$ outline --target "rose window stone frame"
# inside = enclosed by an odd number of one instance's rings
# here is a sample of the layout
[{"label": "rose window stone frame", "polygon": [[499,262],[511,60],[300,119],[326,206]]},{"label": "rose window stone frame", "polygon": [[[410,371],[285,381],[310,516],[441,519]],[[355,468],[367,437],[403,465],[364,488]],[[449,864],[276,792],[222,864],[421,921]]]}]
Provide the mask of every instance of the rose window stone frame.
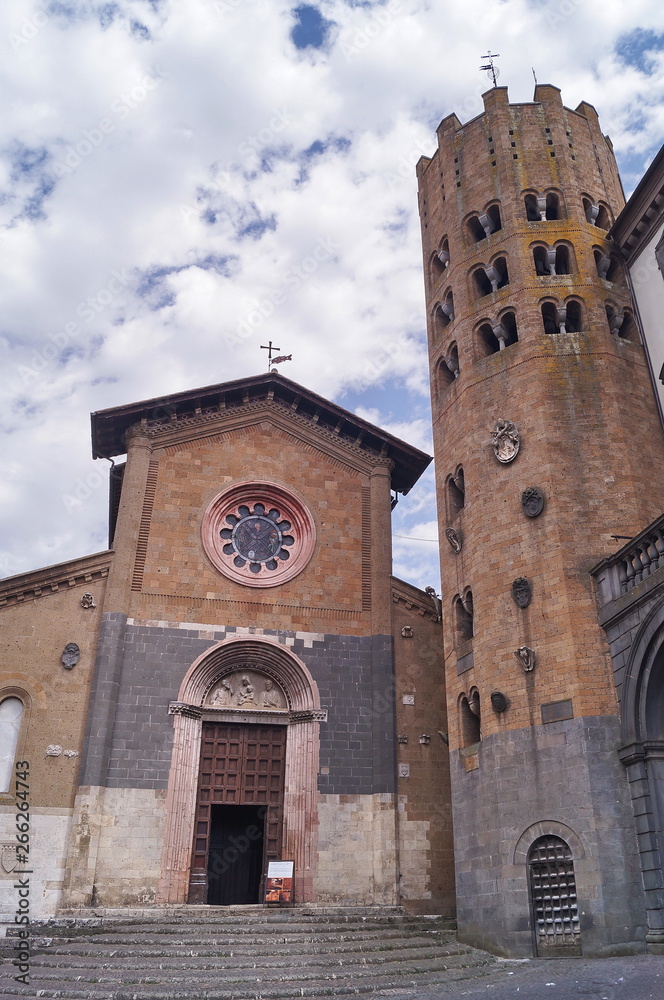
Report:
[{"label": "rose window stone frame", "polygon": [[289,490],[275,483],[263,482],[242,482],[232,486],[217,495],[208,506],[204,514],[201,528],[203,549],[216,570],[229,579],[244,586],[264,588],[278,586],[294,578],[306,567],[314,551],[316,540],[314,520],[306,505]]}]

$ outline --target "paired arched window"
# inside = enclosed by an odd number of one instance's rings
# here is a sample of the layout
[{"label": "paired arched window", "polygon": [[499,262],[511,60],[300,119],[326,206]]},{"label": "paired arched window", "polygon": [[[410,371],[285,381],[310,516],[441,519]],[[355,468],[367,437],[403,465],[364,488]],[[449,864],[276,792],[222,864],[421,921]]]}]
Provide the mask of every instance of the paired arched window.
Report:
[{"label": "paired arched window", "polygon": [[585,195],[582,199],[584,213],[587,221],[598,228],[607,231],[611,227],[613,220],[610,210],[605,203],[595,201],[589,196]]},{"label": "paired arched window", "polygon": [[469,237],[471,243],[476,243],[488,237],[493,233],[502,229],[502,223],[500,209],[499,205],[494,203],[485,209],[483,213],[474,214],[468,219],[466,224]]},{"label": "paired arched window", "polygon": [[624,271],[619,257],[617,252],[607,253],[598,247],[593,247],[593,251],[598,275],[601,279],[614,283],[622,283],[624,280]]},{"label": "paired arched window", "polygon": [[518,341],[516,317],[513,310],[507,310],[495,321],[485,320],[478,328],[477,333],[481,356],[485,357],[498,352],[510,346]]},{"label": "paired arched window", "polygon": [[561,305],[557,302],[547,301],[541,304],[541,310],[544,333],[549,334],[581,332],[583,325],[583,312],[581,303],[576,300],[570,300]]},{"label": "paired arched window", "polygon": [[561,203],[559,195],[555,192],[550,192],[541,195],[530,192],[524,195],[524,201],[526,217],[528,221],[554,221],[561,218]]},{"label": "paired arched window", "polygon": [[506,257],[499,257],[486,268],[482,266],[473,271],[472,278],[476,299],[497,291],[505,286],[509,283],[509,278]]},{"label": "paired arched window", "polygon": [[0,792],[8,792],[13,789],[13,783],[14,765],[24,709],[24,703],[21,698],[11,694],[0,702]]},{"label": "paired arched window", "polygon": [[537,276],[556,275],[566,275],[572,273],[571,253],[569,248],[564,242],[554,246],[538,245],[533,248],[533,259]]},{"label": "paired arched window", "polygon": [[617,307],[611,303],[607,303],[605,308],[610,331],[612,335],[638,343],[639,339],[635,321],[631,310]]}]

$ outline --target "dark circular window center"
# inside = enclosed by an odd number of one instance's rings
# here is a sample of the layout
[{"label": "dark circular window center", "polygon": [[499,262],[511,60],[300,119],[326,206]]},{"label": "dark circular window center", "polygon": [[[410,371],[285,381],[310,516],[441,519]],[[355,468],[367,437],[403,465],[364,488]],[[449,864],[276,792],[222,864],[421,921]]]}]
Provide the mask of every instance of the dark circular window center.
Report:
[{"label": "dark circular window center", "polygon": [[260,573],[263,567],[269,571],[276,571],[280,561],[287,561],[290,556],[288,548],[294,544],[294,537],[286,533],[291,529],[291,523],[285,519],[281,519],[280,511],[276,508],[267,509],[263,503],[256,503],[251,511],[248,506],[241,504],[237,509],[237,514],[228,514],[225,519],[229,527],[221,529],[219,536],[227,542],[223,547],[223,553],[228,556],[233,556],[233,564],[240,569],[249,563],[249,570],[253,573]]},{"label": "dark circular window center", "polygon": [[233,530],[232,539],[237,553],[247,560],[262,562],[273,558],[278,552],[281,547],[281,533],[273,521],[266,517],[255,516],[241,519]]}]

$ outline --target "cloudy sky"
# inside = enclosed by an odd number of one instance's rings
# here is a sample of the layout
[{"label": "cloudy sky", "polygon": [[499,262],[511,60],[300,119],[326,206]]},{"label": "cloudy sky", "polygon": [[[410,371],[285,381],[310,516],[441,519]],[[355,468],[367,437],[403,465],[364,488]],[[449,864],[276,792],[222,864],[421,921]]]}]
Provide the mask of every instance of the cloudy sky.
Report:
[{"label": "cloudy sky", "polygon": [[[107,548],[107,463],[90,458],[89,411],[257,373],[266,367],[261,345],[270,339],[293,358],[282,373],[426,450],[430,450],[424,305],[414,163],[435,148],[435,126],[453,110],[464,122],[479,113],[488,81],[478,68],[489,47],[499,54],[500,83],[508,85],[511,101],[532,100],[533,78],[560,86],[566,106],[591,101],[612,138],[628,192],[661,144],[664,130],[664,8],[659,0],[389,0],[326,0],[299,6],[280,0],[109,0],[105,2],[4,0],[0,12],[2,115],[0,123],[0,331],[1,375],[0,576],[6,576]],[[394,572],[421,586],[438,580],[433,478],[430,472],[394,512]]]}]

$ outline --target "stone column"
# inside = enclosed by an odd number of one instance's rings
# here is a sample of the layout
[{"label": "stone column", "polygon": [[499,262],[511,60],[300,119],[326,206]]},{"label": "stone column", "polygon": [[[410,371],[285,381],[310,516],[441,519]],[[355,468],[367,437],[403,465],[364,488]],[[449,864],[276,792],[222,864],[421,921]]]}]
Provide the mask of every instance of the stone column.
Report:
[{"label": "stone column", "polygon": [[187,901],[195,819],[201,739],[202,735],[201,710],[197,707],[176,702],[169,705],[169,712],[174,718],[174,741],[166,804],[167,822],[161,864],[161,875],[155,903],[162,904],[183,903]]},{"label": "stone column", "polygon": [[391,635],[392,602],[391,585],[392,563],[391,530],[391,462],[386,461],[372,468],[370,480],[371,506],[371,571],[372,593],[372,634]]},{"label": "stone column", "polygon": [[316,804],[319,755],[319,724],[324,712],[293,713],[292,724],[288,727],[285,781],[283,858],[295,861],[295,903],[314,902],[313,876],[317,857],[317,828],[318,824]]}]

